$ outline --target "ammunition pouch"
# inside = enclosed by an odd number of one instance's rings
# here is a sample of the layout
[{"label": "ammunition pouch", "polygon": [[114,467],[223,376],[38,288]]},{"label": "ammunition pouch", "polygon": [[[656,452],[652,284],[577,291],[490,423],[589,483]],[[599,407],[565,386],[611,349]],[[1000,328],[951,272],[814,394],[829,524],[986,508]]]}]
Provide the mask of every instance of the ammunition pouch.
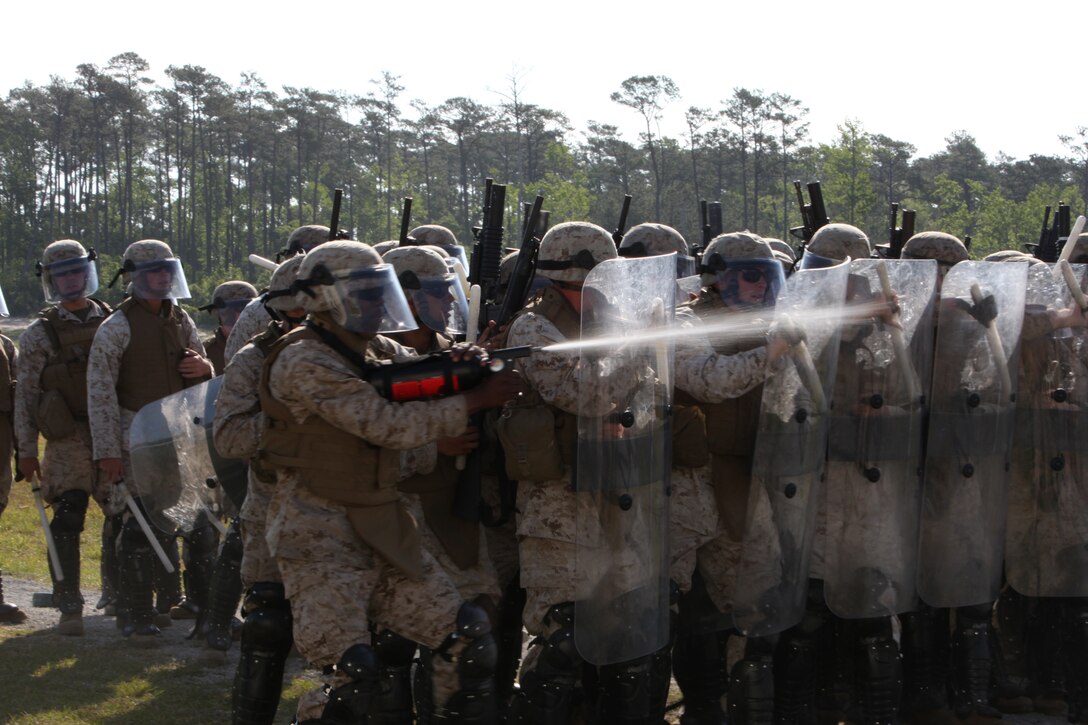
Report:
[{"label": "ammunition pouch", "polygon": [[76,420],[62,393],[56,389],[49,389],[43,391],[40,395],[35,417],[38,428],[42,435],[49,441],[63,439],[75,435],[77,428]]}]

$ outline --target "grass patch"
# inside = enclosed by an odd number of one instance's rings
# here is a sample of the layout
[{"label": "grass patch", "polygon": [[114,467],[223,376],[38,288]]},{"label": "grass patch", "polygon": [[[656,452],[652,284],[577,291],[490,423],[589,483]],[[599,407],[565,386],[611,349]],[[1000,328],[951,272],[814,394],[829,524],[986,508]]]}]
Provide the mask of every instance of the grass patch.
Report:
[{"label": "grass patch", "polygon": [[[23,482],[14,482],[8,506],[0,519],[0,570],[9,575],[42,583],[48,586],[50,579],[45,540],[29,483]],[[100,576],[102,512],[92,500],[88,506],[84,530],[81,536],[81,584],[84,589],[102,589]],[[52,519],[52,511],[47,507],[47,516]]]}]

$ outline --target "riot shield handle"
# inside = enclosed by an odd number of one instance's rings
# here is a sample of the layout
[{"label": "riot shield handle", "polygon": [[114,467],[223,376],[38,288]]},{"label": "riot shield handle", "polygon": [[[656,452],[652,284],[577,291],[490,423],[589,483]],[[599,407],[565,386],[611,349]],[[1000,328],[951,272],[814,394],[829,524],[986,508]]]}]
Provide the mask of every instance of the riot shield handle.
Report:
[{"label": "riot shield handle", "polygon": [[247,259],[255,265],[263,269],[273,272],[281,265],[271,260],[256,254],[250,254]]},{"label": "riot shield handle", "polygon": [[[921,397],[921,385],[908,353],[905,335],[900,323],[900,316],[899,311],[895,309],[889,330],[897,363],[906,385],[909,399],[912,403]],[[885,300],[890,303],[895,297],[886,263],[882,261],[877,264],[877,271]]]},{"label": "riot shield handle", "polygon": [[[988,343],[1000,377],[1001,389],[1001,400],[1005,401],[1009,399],[1012,393],[1012,382],[1004,349],[999,332],[993,321],[984,322]],[[972,282],[970,290],[974,305],[982,305],[985,298],[978,282]]]},{"label": "riot shield handle", "polygon": [[1076,279],[1071,266],[1067,259],[1063,259],[1058,262],[1058,266],[1069,289],[1076,303],[1082,312],[1088,312],[1088,296],[1082,291],[1078,282]]},{"label": "riot shield handle", "polygon": [[60,582],[64,580],[64,576],[55,542],[45,509],[40,487],[41,481],[40,476],[33,474],[29,480],[36,507],[45,538],[50,562],[53,568],[54,581]]},{"label": "riot shield handle", "polygon": [[119,479],[114,485],[116,490],[122,495],[129,510],[137,521],[145,536],[168,573],[172,573],[176,570],[152,531],[146,518],[128,490],[123,479]]}]

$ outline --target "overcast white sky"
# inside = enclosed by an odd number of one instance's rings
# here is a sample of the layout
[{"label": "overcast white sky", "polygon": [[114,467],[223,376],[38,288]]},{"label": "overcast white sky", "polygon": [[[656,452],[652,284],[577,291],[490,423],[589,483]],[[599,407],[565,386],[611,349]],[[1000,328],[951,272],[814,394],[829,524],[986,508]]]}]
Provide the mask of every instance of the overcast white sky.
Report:
[{"label": "overcast white sky", "polygon": [[168,65],[198,64],[235,86],[242,71],[256,72],[274,89],[289,85],[366,94],[383,69],[401,76],[403,107],[416,97],[431,105],[457,95],[494,105],[517,74],[525,101],[565,112],[579,132],[589,119],[617,125],[632,142],[640,128],[635,113],[608,98],[631,75],[668,75],[678,84],[682,98],[667,108],[661,130],[677,138],[683,133],[683,110],[693,105],[715,108],[737,87],[789,94],[809,108],[810,138],[830,143],[844,119],[857,119],[866,130],[914,144],[922,156],[941,150],[952,131],[967,130],[992,160],[999,151],[1020,159],[1032,154],[1066,154],[1057,137],[1088,125],[1088,105],[1082,89],[1082,53],[1073,32],[1083,24],[1086,7],[1073,1],[1008,3],[923,0],[911,3],[796,0],[703,3],[659,2],[598,3],[563,0],[530,3],[400,2],[243,3],[230,0],[153,3],[112,0],[91,3],[65,0],[49,3],[9,2],[3,11],[4,42],[0,44],[0,89],[5,92],[27,80],[39,85],[55,74],[71,79],[78,63],[105,65],[112,55],[133,50],[150,62],[156,81]]}]

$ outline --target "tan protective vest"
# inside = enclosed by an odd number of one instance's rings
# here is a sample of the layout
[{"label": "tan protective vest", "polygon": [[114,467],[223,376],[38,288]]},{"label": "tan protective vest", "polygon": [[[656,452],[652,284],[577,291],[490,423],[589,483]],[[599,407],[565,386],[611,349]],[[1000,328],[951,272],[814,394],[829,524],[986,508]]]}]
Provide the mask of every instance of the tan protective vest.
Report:
[{"label": "tan protective vest", "polygon": [[183,379],[177,368],[188,345],[189,338],[182,323],[184,313],[172,303],[164,301],[161,314],[152,313],[142,300],[130,296],[117,309],[126,316],[130,329],[130,340],[122,356],[117,388],[118,401],[123,408],[138,412],[143,406],[194,385],[204,382],[206,378]]},{"label": "tan protective vest", "polygon": [[[504,411],[499,423],[499,436],[505,450],[507,474],[511,480],[553,480],[562,476],[564,468],[575,464],[578,423],[576,415],[547,404],[533,391],[521,397],[521,403],[508,406]],[[581,317],[554,287],[547,287],[515,316],[516,319],[530,312],[540,315],[549,321],[568,339],[578,339],[581,334]],[[555,453],[546,457],[550,462],[540,457],[542,451],[550,451]]]},{"label": "tan protective vest", "polygon": [[87,421],[87,368],[90,349],[97,329],[112,311],[109,306],[98,300],[91,302],[105,313],[100,316],[92,316],[83,322],[61,317],[59,308],[55,306],[46,309],[39,313],[43,328],[52,345],[52,351],[43,368],[40,379],[40,386],[43,393],[52,390],[59,391],[74,420]]},{"label": "tan protective vest", "polygon": [[[274,344],[264,363],[259,388],[261,407],[267,422],[258,453],[260,464],[293,470],[302,484],[314,494],[346,507],[349,519],[358,537],[409,577],[417,579],[422,577],[421,541],[416,523],[401,502],[397,487],[401,458],[399,451],[377,447],[360,437],[336,427],[315,414],[298,423],[288,408],[272,395],[269,385],[270,373],[280,354],[294,341],[307,340],[325,341],[315,332],[306,326],[288,332]],[[361,377],[364,370],[340,355],[346,365]],[[350,333],[325,327],[329,332],[344,341]],[[382,361],[368,349],[366,361],[378,364]]]},{"label": "tan protective vest", "polygon": [[[711,454],[712,480],[720,516],[730,538],[739,541],[743,535],[761,402],[763,386],[759,385],[741,396],[714,404],[694,401],[691,397],[678,390],[677,402],[697,405],[705,415],[708,448]],[[758,348],[765,344],[763,338],[735,339],[714,346],[715,352],[724,355],[736,354]],[[690,309],[702,319],[723,314],[724,307],[717,298],[705,294],[691,304]]]},{"label": "tan protective vest", "polygon": [[223,334],[221,328],[216,328],[214,335],[202,341],[205,348],[205,352],[208,358],[212,363],[214,371],[214,375],[218,376],[222,374],[226,364],[225,355],[226,338]]}]

